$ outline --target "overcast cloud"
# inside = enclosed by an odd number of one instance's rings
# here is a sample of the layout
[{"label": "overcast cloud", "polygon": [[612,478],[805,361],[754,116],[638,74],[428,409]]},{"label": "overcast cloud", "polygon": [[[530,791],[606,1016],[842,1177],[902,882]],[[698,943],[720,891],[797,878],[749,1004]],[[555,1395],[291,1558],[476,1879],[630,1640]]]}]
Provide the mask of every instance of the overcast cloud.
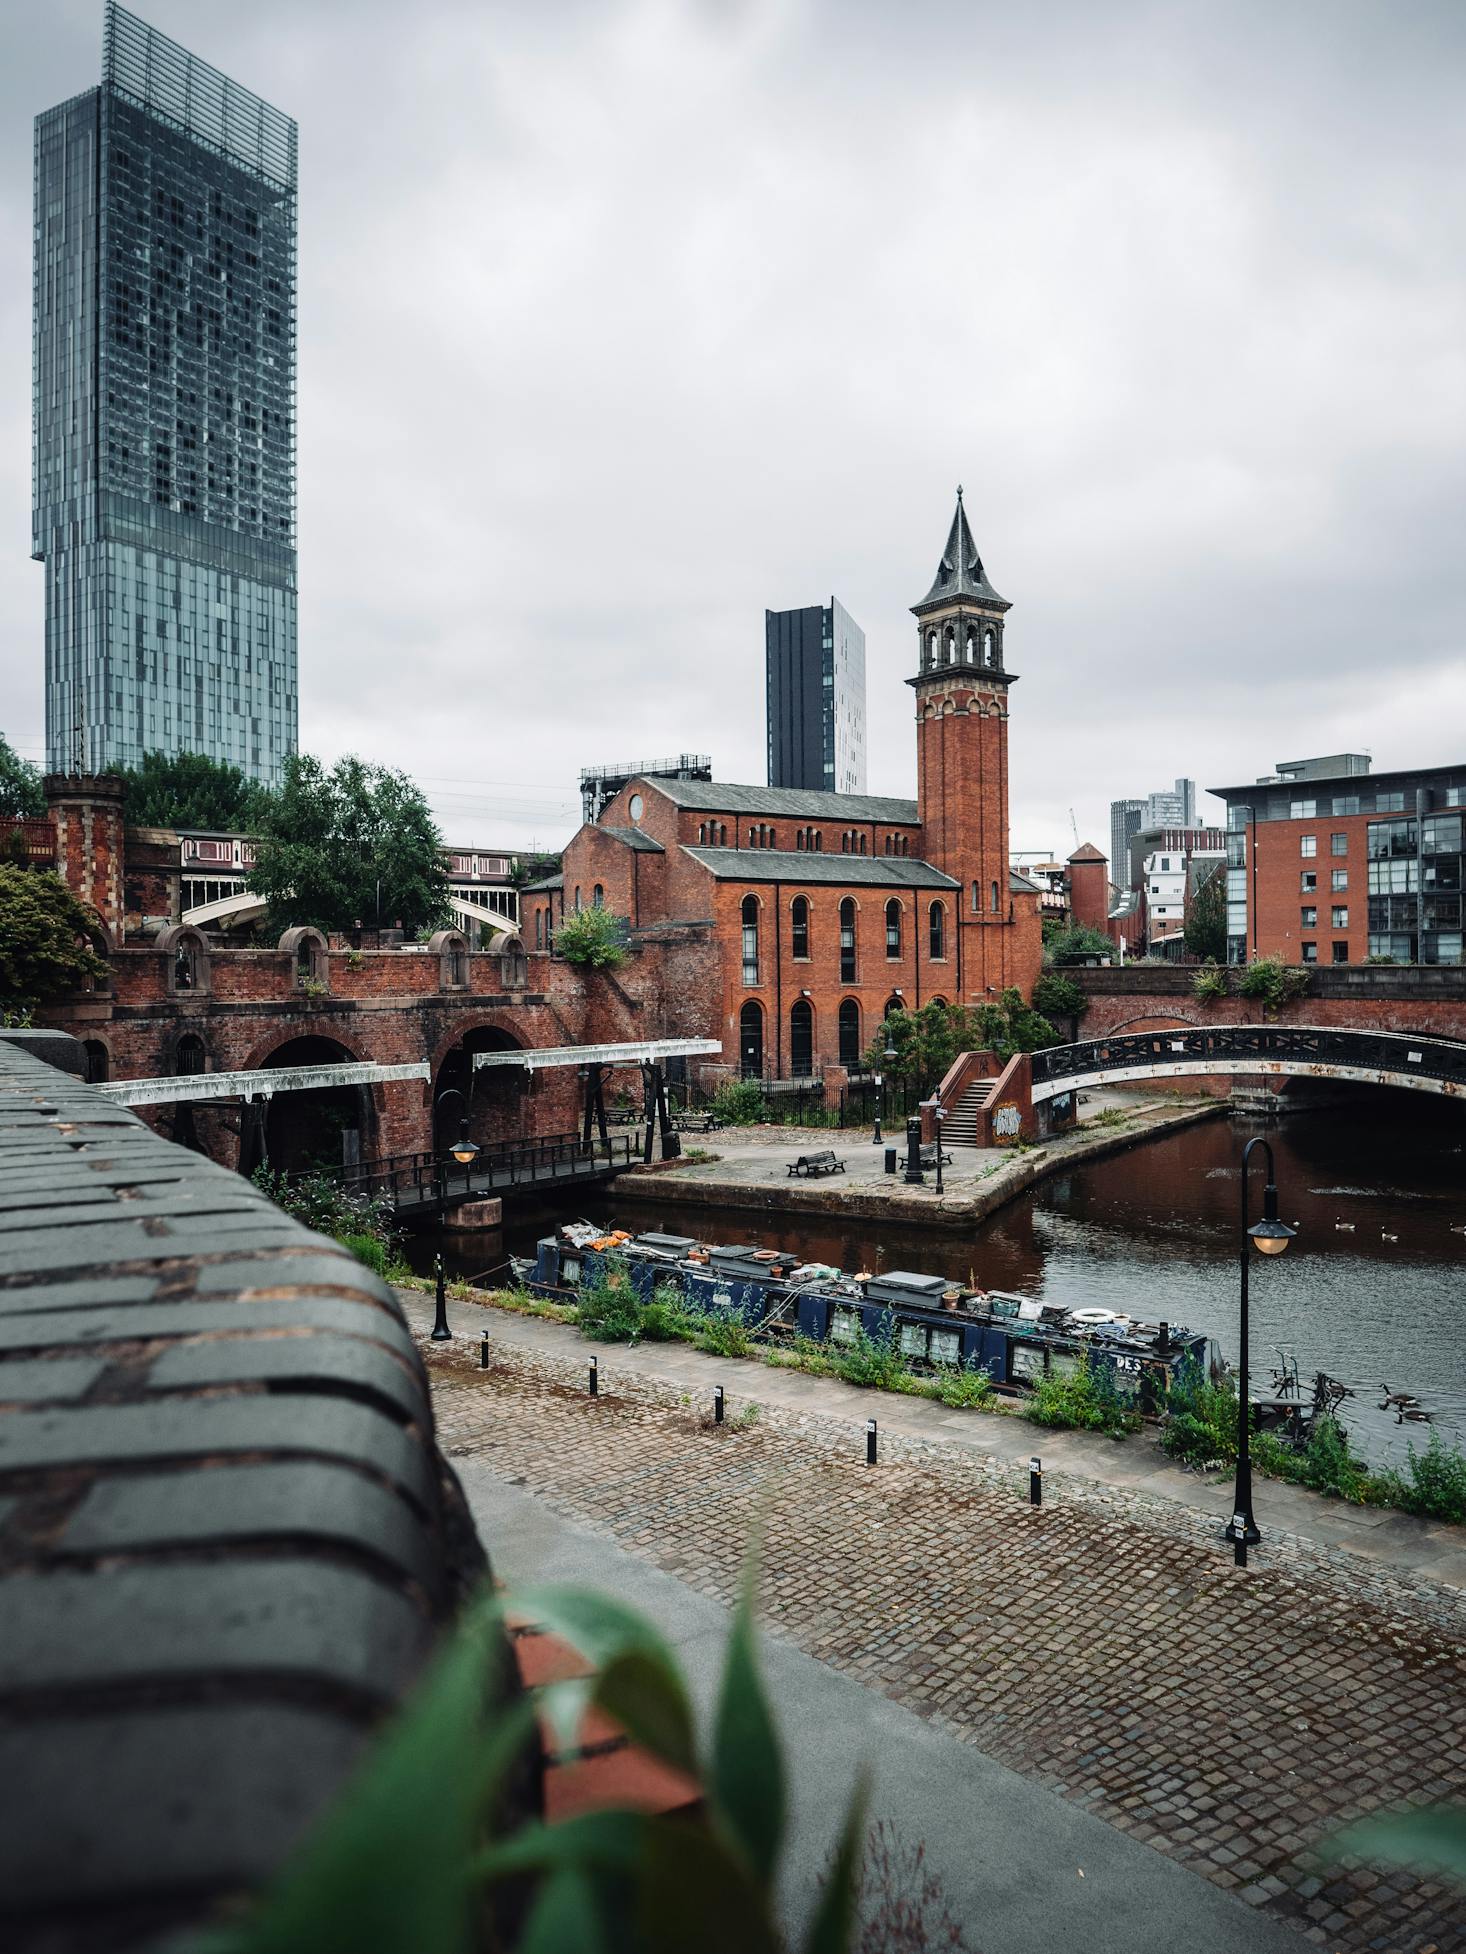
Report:
[{"label": "overcast cloud", "polygon": [[[928,588],[960,479],[990,578],[1011,602],[1013,846],[1069,850],[1071,805],[1082,837],[1108,846],[1108,801],[1192,774],[1205,785],[1249,779],[1284,757],[1362,747],[1382,766],[1466,759],[1466,462],[1466,8],[1452,4],[811,4],[782,0],[495,5],[135,0],[143,16],[301,122],[299,427],[301,743],[330,757],[350,748],[423,778],[451,840],[563,843],[578,821],[577,770],[595,760],[709,750],[720,779],[763,780],[763,609],[839,598],[867,632],[871,789],[914,792],[911,604]],[[31,116],[96,80],[101,0],[10,6],[0,81],[0,456],[0,728],[41,756],[42,571],[29,561]]]}]

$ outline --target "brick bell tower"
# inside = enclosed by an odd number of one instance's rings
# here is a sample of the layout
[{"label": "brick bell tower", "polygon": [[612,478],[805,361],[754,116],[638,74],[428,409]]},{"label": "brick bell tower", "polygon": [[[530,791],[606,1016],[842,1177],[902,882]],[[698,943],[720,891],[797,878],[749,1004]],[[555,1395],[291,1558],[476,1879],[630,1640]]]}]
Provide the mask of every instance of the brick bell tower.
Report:
[{"label": "brick bell tower", "polygon": [[1008,803],[1008,689],[1016,678],[1004,665],[1005,619],[1011,605],[989,584],[969,527],[960,486],[950,532],[930,591],[912,610],[918,621],[919,665],[915,678],[918,757],[918,810],[923,829],[922,856],[958,881],[953,1002],[977,1005],[1013,983],[1028,994],[1037,975],[1041,948],[1036,896],[1013,893],[1010,887]]}]

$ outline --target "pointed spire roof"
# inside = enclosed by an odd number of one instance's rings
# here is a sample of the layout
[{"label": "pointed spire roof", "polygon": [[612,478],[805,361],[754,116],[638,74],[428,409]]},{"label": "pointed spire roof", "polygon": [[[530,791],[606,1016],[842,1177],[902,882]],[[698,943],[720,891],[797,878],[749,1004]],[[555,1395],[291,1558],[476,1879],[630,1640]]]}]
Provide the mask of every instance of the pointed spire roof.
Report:
[{"label": "pointed spire roof", "polygon": [[911,609],[917,615],[960,597],[966,597],[1005,611],[1012,606],[996,592],[988,581],[965,514],[962,488],[959,484],[957,491],[957,503],[948,538],[931,588],[925,597]]}]

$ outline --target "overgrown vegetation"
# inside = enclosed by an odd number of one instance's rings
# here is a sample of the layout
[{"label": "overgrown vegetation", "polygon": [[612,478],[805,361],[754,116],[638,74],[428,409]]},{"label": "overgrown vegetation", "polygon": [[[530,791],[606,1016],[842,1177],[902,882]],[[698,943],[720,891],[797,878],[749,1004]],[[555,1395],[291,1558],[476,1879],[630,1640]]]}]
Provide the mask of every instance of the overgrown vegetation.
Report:
[{"label": "overgrown vegetation", "polygon": [[1086,993],[1072,979],[1046,969],[1038,979],[1033,992],[1032,1002],[1034,1010],[1051,1022],[1063,1018],[1077,1018],[1087,1010],[1089,1001]]},{"label": "overgrown vegetation", "polygon": [[1117,954],[1115,944],[1106,934],[1089,926],[1075,925],[1064,927],[1045,924],[1043,934],[1043,952],[1045,964],[1057,967],[1065,963],[1096,957],[1114,960]]},{"label": "overgrown vegetation", "polygon": [[92,947],[92,937],[98,926],[95,915],[82,906],[64,882],[50,870],[32,870],[0,862],[0,1007],[15,1013],[30,1012],[42,1004],[108,978],[108,966]]},{"label": "overgrown vegetation", "polygon": [[1081,1353],[1071,1372],[1050,1375],[1040,1380],[1024,1408],[1027,1418],[1049,1428],[1099,1431],[1117,1439],[1139,1429],[1142,1422],[1137,1412],[1118,1392],[1109,1366],[1091,1364],[1086,1353]]},{"label": "overgrown vegetation", "polygon": [[1229,990],[1226,971],[1214,963],[1210,962],[1194,974],[1192,982],[1193,995],[1200,1001],[1209,1002],[1224,999],[1229,995]]},{"label": "overgrown vegetation", "polygon": [[971,1008],[931,1001],[912,1012],[897,1009],[884,1018],[864,1059],[866,1066],[896,1080],[911,1082],[922,1092],[930,1092],[941,1080],[961,1052],[990,1051],[1004,1061],[1020,1051],[1035,1051],[1061,1042],[1049,1019],[1025,1002],[1017,987],[1008,987],[995,1002]]},{"label": "overgrown vegetation", "polygon": [[4,735],[0,733],[0,818],[23,819],[44,817],[47,810],[40,769],[15,752]]},{"label": "overgrown vegetation", "polygon": [[351,1190],[322,1173],[295,1177],[261,1164],[251,1176],[253,1184],[286,1213],[314,1231],[334,1239],[385,1280],[399,1281],[409,1273],[399,1253],[399,1237],[391,1204],[365,1193]]},{"label": "overgrown vegetation", "polygon": [[[1255,1471],[1357,1504],[1397,1507],[1422,1517],[1459,1523],[1466,1520],[1466,1455],[1432,1429],[1424,1452],[1408,1446],[1406,1467],[1372,1470],[1352,1451],[1347,1434],[1334,1417],[1316,1418],[1306,1444],[1298,1449],[1271,1430],[1253,1433],[1249,1449]],[[1162,1449],[1181,1462],[1200,1468],[1224,1468],[1236,1465],[1238,1406],[1234,1382],[1212,1383],[1193,1362],[1180,1365],[1167,1399],[1160,1437]]]},{"label": "overgrown vegetation", "polygon": [[627,940],[629,925],[626,919],[608,910],[592,906],[572,913],[557,924],[554,940],[555,953],[571,965],[600,970],[614,970],[624,965],[629,955]]},{"label": "overgrown vegetation", "polygon": [[1269,956],[1255,959],[1244,968],[1236,986],[1240,995],[1262,1002],[1265,1012],[1273,1012],[1307,993],[1311,978],[1311,971],[1305,966],[1286,964],[1280,956]]},{"label": "overgrown vegetation", "polygon": [[1221,865],[1217,864],[1195,892],[1184,923],[1183,936],[1185,947],[1191,954],[1200,958],[1220,962],[1226,956],[1227,930],[1226,877]]}]

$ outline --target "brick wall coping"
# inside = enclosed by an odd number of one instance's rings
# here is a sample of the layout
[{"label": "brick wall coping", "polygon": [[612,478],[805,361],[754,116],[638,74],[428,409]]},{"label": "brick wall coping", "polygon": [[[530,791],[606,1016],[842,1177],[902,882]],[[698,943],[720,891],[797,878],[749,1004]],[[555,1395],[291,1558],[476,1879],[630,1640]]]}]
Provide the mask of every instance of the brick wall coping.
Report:
[{"label": "brick wall coping", "polygon": [[[1318,966],[1310,969],[1309,998],[1402,1001],[1425,998],[1466,1001],[1466,965],[1418,965],[1414,966]],[[1198,966],[1131,965],[1127,966],[1064,966],[1059,973],[1090,995],[1153,996],[1191,996]]]},{"label": "brick wall coping", "polygon": [[484,1559],[455,1483],[438,1455],[425,1373],[395,1299],[354,1257],[291,1220],[245,1180],[172,1142],[39,1056],[36,1035],[0,1039],[0,1618],[6,1625],[0,1700],[0,1782],[25,1787],[0,1830],[0,1884],[13,1947],[66,1953],[95,1945],[99,1919],[116,1945],[159,1942],[266,1880],[346,1777],[372,1729],[410,1686]]}]

